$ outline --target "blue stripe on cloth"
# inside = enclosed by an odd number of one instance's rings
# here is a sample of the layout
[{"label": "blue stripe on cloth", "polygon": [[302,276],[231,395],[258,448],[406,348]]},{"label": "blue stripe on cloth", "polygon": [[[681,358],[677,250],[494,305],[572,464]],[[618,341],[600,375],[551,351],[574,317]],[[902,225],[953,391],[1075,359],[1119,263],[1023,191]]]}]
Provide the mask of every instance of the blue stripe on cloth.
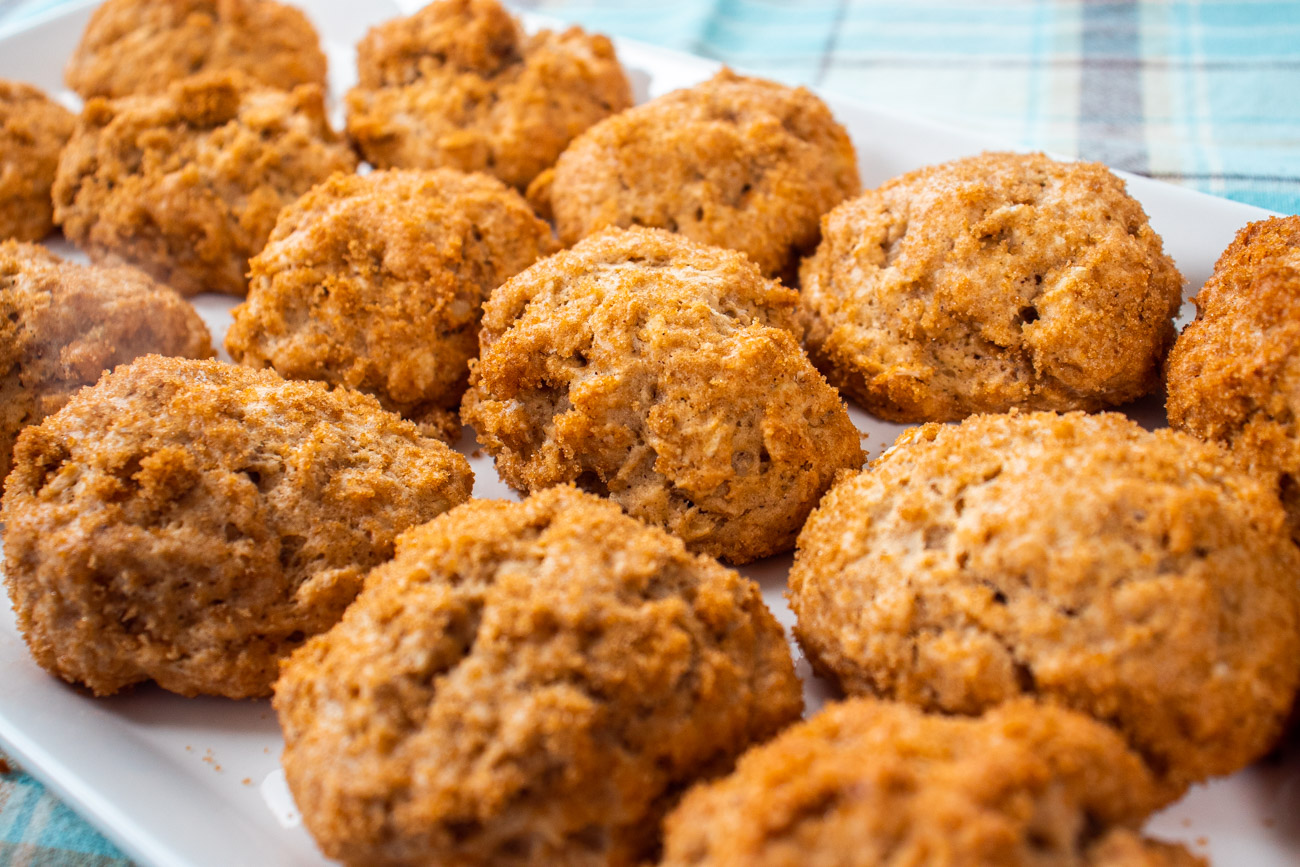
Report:
[{"label": "blue stripe on cloth", "polygon": [[[792,83],[813,83],[885,108],[927,116],[1006,139],[1010,143],[1091,159],[1289,213],[1300,208],[1300,3],[1226,0],[1149,0],[1145,3],[1085,0],[997,0],[976,4],[954,0],[854,0],[802,3],[767,0],[720,0],[696,4],[690,38],[667,38],[643,22],[649,4],[627,0],[571,2],[566,0],[530,0],[517,4],[628,36],[683,48]],[[665,18],[679,5],[669,1],[665,7]]]},{"label": "blue stripe on cloth", "polygon": [[123,854],[34,779],[18,768],[12,766],[12,760],[5,760],[11,767],[10,771],[0,776],[0,866],[55,864],[71,867],[124,867],[130,863]]}]

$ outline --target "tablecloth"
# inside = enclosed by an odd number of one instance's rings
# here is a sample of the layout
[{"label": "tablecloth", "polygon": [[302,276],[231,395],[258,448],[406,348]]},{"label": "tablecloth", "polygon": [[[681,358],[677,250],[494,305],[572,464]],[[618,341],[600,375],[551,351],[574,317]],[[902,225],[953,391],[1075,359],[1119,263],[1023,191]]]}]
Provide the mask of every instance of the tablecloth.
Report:
[{"label": "tablecloth", "polygon": [[[599,30],[697,53],[786,82],[813,85],[889,109],[926,116],[1063,156],[1083,158],[1286,213],[1300,213],[1300,3],[1263,0],[1183,0],[1112,2],[1049,0],[779,2],[775,0],[520,0],[513,5]],[[16,768],[0,776],[0,865],[103,867],[129,864],[125,857],[34,780]],[[0,23],[9,24],[57,7],[59,0],[0,0]]]}]

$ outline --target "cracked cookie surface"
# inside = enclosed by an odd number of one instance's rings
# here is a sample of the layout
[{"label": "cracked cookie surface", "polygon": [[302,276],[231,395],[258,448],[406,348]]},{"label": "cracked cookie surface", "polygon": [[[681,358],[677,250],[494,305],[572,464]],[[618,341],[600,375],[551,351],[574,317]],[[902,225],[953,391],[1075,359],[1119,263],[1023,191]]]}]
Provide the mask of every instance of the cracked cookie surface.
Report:
[{"label": "cracked cookie surface", "polygon": [[71,135],[76,123],[76,115],[49,98],[39,89],[24,83],[0,79],[0,241],[10,238],[25,241],[39,241],[50,233],[54,227],[51,191],[57,168],[59,154]]},{"label": "cracked cookie surface", "polygon": [[801,298],[810,318],[807,340],[810,355],[831,380],[878,417],[905,422],[957,420],[973,413],[1022,409],[1092,410],[1128,402],[1158,387],[1161,363],[1175,335],[1172,319],[1180,306],[1182,279],[1138,203],[1126,194],[1123,182],[1099,163],[1059,163],[1040,154],[988,153],[908,173],[841,205],[823,219],[821,245],[801,266]]},{"label": "cracked cookie surface", "polygon": [[799,622],[794,632],[818,670],[838,680],[849,694],[878,694],[948,713],[976,714],[1018,696],[1035,696],[1080,710],[1115,726],[1154,768],[1173,796],[1206,777],[1231,773],[1264,754],[1278,737],[1297,690],[1300,555],[1285,532],[1285,515],[1267,481],[1240,473],[1224,450],[1168,429],[1149,433],[1119,414],[1033,413],[974,417],[955,427],[930,424],[908,432],[867,470],[840,483],[826,496],[801,533],[788,595]]},{"label": "cracked cookie surface", "polygon": [[283,210],[268,244],[252,261],[248,301],[235,309],[225,345],[235,360],[251,367],[271,366],[288,379],[315,379],[356,388],[376,396],[385,407],[417,422],[425,432],[451,442],[462,430],[456,412],[468,378],[467,361],[477,354],[482,302],[498,285],[557,248],[549,226],[539,220],[517,192],[488,176],[445,169],[433,171],[377,171],[364,176],[338,174]]},{"label": "cracked cookie surface", "polygon": [[333,625],[359,592],[365,572],[392,556],[395,535],[468,500],[474,477],[465,458],[380,407],[371,397],[317,383],[286,382],[272,373],[222,363],[147,356],[120,367],[74,397],[62,410],[20,434],[3,501],[5,581],[23,635],[36,661],[49,672],[105,696],[149,679],[174,692],[243,698],[268,695],[280,660],[307,638]]},{"label": "cracked cookie surface", "polygon": [[737,75],[726,68],[707,82],[668,94],[597,124],[574,141],[547,175],[529,193],[552,211],[561,239],[567,246],[604,228],[641,226],[667,229],[702,243],[738,250],[749,256],[767,275],[795,283],[799,258],[817,246],[820,216],[860,190],[855,151],[846,132],[825,104],[809,90]]},{"label": "cracked cookie surface", "polygon": [[676,533],[690,548],[740,563],[789,549],[805,518],[839,470],[859,468],[863,459],[858,436],[838,395],[817,372],[798,345],[797,294],[764,276],[742,253],[700,245],[662,230],[607,230],[541,262],[506,283],[486,301],[478,362],[474,362],[461,416],[495,459],[499,475],[514,488],[530,492],[567,481],[612,498],[634,515]]},{"label": "cracked cookie surface", "polygon": [[1278,473],[1280,495],[1288,512],[1292,537],[1300,543],[1300,427],[1296,420],[1300,407],[1300,216],[1286,216],[1253,223],[1241,230],[1217,262],[1214,273],[1196,297],[1197,315],[1179,338],[1169,356],[1167,412],[1171,426],[1226,445],[1253,472]]},{"label": "cracked cookie surface", "polygon": [[913,867],[920,864],[947,867],[1206,867],[1205,862],[1181,847],[1140,837],[1135,828],[1159,805],[1156,783],[1141,761],[1111,729],[1081,714],[1024,700],[1008,703],[977,719],[931,715],[902,704],[860,698],[834,704],[742,757],[733,775],[695,787],[666,821],[664,867]]},{"label": "cracked cookie surface", "polygon": [[294,653],[275,688],[275,706],[285,733],[284,768],[305,823],[327,856],[348,864],[411,863],[633,867],[654,851],[661,817],[685,786],[707,773],[725,772],[740,752],[798,718],[803,702],[788,646],[755,584],[707,557],[689,554],[678,539],[623,514],[615,504],[563,485],[518,502],[476,500],[400,537],[396,559],[375,570],[339,625]]},{"label": "cracked cookie surface", "polygon": [[452,168],[489,173],[520,190],[554,162],[572,139],[594,123],[631,105],[631,90],[609,39],[572,27],[562,32],[542,30],[529,36],[496,0],[436,0],[415,14],[376,26],[360,41],[357,56],[359,84],[347,94],[347,131],[368,162],[380,168]]},{"label": "cracked cookie surface", "polygon": [[85,99],[96,97],[118,98],[126,95],[165,92],[174,81],[203,72],[239,71],[266,86],[287,90],[306,83],[326,88],[327,62],[315,30],[301,9],[271,0],[107,0],[95,10],[64,74],[68,85]]},{"label": "cracked cookie surface", "polygon": [[329,127],[321,88],[307,84],[289,92],[260,88],[240,73],[206,73],[174,84],[164,94],[89,101],[61,158],[54,188],[55,217],[67,237],[98,262],[134,265],[187,296],[206,291],[244,295],[249,259],[264,247],[281,209],[335,172],[352,172],[356,166],[355,154]]},{"label": "cracked cookie surface", "polygon": [[85,266],[60,259],[42,246],[11,241],[0,244],[0,484],[9,472],[14,444],[20,431],[62,408],[77,390],[95,383],[103,372],[147,353],[203,359],[214,355],[208,330],[193,307],[173,292],[132,267]]}]

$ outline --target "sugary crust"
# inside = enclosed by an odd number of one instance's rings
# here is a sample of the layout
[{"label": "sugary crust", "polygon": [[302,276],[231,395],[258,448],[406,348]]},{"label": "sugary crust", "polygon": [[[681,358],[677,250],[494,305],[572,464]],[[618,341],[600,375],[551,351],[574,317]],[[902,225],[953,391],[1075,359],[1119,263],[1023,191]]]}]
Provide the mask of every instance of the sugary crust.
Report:
[{"label": "sugary crust", "polygon": [[36,661],[51,673],[105,695],[149,679],[181,695],[214,694],[237,698],[269,695],[279,659],[312,635],[332,626],[356,595],[366,572],[392,555],[395,535],[467,500],[473,483],[468,461],[441,443],[419,436],[414,425],[380,409],[374,398],[316,383],[285,382],[273,373],[218,363],[147,356],[112,372],[19,438],[3,502],[5,581],[24,637]]},{"label": "sugary crust", "polygon": [[659,819],[684,786],[708,773],[728,770],[737,755],[799,717],[803,701],[788,648],[756,585],[710,559],[688,554],[681,542],[624,514],[613,504],[564,485],[515,503],[476,500],[400,537],[396,559],[374,571],[340,624],[293,654],[276,686],[275,703],[287,742],[282,764],[306,825],[326,855],[349,864],[562,865],[612,867],[639,864],[657,842]]},{"label": "sugary crust", "polygon": [[368,162],[380,167],[432,168],[447,167],[489,173],[521,189],[554,161],[573,138],[594,123],[631,105],[631,90],[609,40],[574,27],[560,33],[544,30],[529,36],[495,0],[437,0],[410,17],[391,20],[372,29],[358,46],[359,85],[347,94],[347,130]]},{"label": "sugary crust", "polygon": [[165,92],[173,82],[201,72],[238,71],[266,86],[287,90],[306,83],[327,87],[327,63],[314,28],[300,9],[270,0],[108,0],[96,9],[65,71],[66,84],[86,99],[94,97],[116,98],[136,94]]},{"label": "sugary crust", "polygon": [[1169,356],[1167,413],[1172,426],[1228,446],[1252,472],[1278,473],[1279,492],[1288,512],[1291,536],[1300,543],[1300,427],[1295,419],[1300,412],[1300,215],[1255,222],[1242,229],[1217,262],[1215,272],[1196,298],[1197,316],[1179,338]]},{"label": "sugary crust", "polygon": [[857,434],[838,395],[813,368],[798,346],[797,294],[762,275],[741,253],[699,245],[661,230],[608,230],[533,266],[498,289],[485,304],[479,361],[474,362],[461,414],[493,456],[503,481],[524,492],[568,482],[611,497],[635,516],[674,532],[694,550],[742,563],[790,548],[808,513],[841,469],[857,469],[863,458]]},{"label": "sugary crust", "polygon": [[493,178],[446,169],[433,171],[378,171],[365,176],[337,175],[282,211],[268,246],[252,261],[249,301],[236,308],[225,346],[235,360],[253,367],[271,366],[288,379],[316,379],[356,388],[375,395],[385,407],[417,422],[432,436],[459,437],[460,425],[456,412],[468,378],[467,361],[477,354],[482,300],[503,282],[558,247],[547,224],[538,219],[519,194]]},{"label": "sugary crust", "polygon": [[1095,409],[1124,403],[1152,391],[1159,383],[1160,365],[1175,336],[1172,320],[1180,305],[1182,278],[1123,182],[1098,163],[1059,163],[1040,154],[988,153],[908,173],[835,209],[823,219],[821,246],[801,267],[802,298],[810,318],[807,342],[811,356],[829,378],[876,415],[895,421],[952,421],[973,413],[1022,409]]},{"label": "sugary crust", "polygon": [[860,190],[855,151],[847,133],[819,98],[805,89],[736,75],[726,68],[710,81],[666,95],[600,122],[574,141],[557,162],[553,176],[540,179],[529,196],[546,201],[566,246],[606,227],[648,226],[676,231],[698,242],[735,249],[747,254],[770,277],[782,277],[793,285],[799,258],[817,247],[820,216]]},{"label": "sugary crust", "polygon": [[743,756],[731,777],[695,787],[666,821],[664,867],[914,867],[1150,867],[1205,864],[1182,848],[1146,840],[1132,831],[1158,804],[1157,789],[1148,769],[1111,729],[1080,714],[1028,701],[1014,701],[976,719],[928,715],[908,706],[869,699],[852,699],[832,706]]},{"label": "sugary crust", "polygon": [[126,267],[83,266],[66,262],[39,246],[11,241],[0,243],[0,481],[9,473],[14,444],[20,430],[61,409],[80,388],[94,384],[104,371],[147,353],[205,359],[214,355],[208,330],[193,308],[167,287],[160,285],[138,270]]},{"label": "sugary crust", "polygon": [[1265,753],[1277,739],[1296,692],[1300,646],[1300,555],[1285,533],[1285,516],[1269,486],[1236,470],[1225,451],[1169,429],[1149,433],[1121,415],[1036,414],[972,417],[957,428],[931,424],[908,432],[867,471],[846,479],[829,493],[803,529],[789,583],[797,636],[818,669],[838,679],[849,694],[877,694],[945,712],[975,714],[1020,695],[1040,696],[1114,724],[1163,780],[1172,799],[1193,782],[1235,771]]},{"label": "sugary crust", "polygon": [[40,90],[24,83],[0,79],[0,241],[11,239],[37,242],[53,230],[53,207],[51,195],[59,154],[71,135],[75,124],[75,115],[51,100]]},{"label": "sugary crust", "polygon": [[89,100],[60,162],[54,189],[55,217],[67,236],[98,262],[135,264],[187,296],[206,290],[244,295],[249,259],[263,248],[281,209],[334,172],[353,172],[357,158],[328,125],[321,89],[309,84],[288,92],[253,87],[248,79],[236,73],[213,73],[175,83],[164,95]]}]

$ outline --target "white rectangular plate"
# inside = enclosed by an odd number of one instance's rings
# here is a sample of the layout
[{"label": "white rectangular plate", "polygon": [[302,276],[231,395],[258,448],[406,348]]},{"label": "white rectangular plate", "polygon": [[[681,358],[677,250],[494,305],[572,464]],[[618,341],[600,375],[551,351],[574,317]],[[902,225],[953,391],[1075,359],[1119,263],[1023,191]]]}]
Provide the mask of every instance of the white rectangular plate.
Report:
[{"label": "white rectangular plate", "polygon": [[[6,599],[0,610],[0,734],[4,748],[141,863],[177,867],[262,864],[309,865],[325,863],[301,825],[278,767],[282,741],[269,703],[183,698],[144,686],[119,697],[98,700],[45,674],[30,659]],[[1300,755],[1294,747],[1288,755],[1201,787],[1150,823],[1151,834],[1181,841],[1220,864],[1277,867],[1300,864]],[[1215,260],[1240,226],[1268,215],[1264,211],[1142,178],[1129,177],[1130,191],[1141,201],[1188,281],[1188,298],[1208,276]],[[872,187],[902,171],[1004,145],[925,121],[878,111],[848,99],[824,95],[857,144],[864,184]],[[74,106],[77,99],[61,85],[62,69],[91,11],[84,3],[19,30],[0,31],[0,76],[33,82]],[[330,63],[335,100],[353,80],[353,45],[371,23],[418,7],[418,2],[315,0],[303,4],[323,35]],[[640,100],[707,78],[718,68],[713,62],[632,42],[616,42]],[[761,584],[768,602],[788,628],[793,619],[782,597],[790,557],[773,558],[742,570]],[[235,299],[208,295],[195,300],[220,346]],[[852,407],[851,417],[866,434],[873,455],[889,444],[903,427],[881,422]],[[515,498],[498,480],[488,457],[472,458],[478,497]],[[811,713],[830,693],[812,676],[796,648]],[[1132,410],[1148,425],[1164,422],[1160,403],[1151,401]],[[62,241],[50,244],[60,253],[82,258]],[[459,446],[469,456],[475,448],[468,434]]]}]

